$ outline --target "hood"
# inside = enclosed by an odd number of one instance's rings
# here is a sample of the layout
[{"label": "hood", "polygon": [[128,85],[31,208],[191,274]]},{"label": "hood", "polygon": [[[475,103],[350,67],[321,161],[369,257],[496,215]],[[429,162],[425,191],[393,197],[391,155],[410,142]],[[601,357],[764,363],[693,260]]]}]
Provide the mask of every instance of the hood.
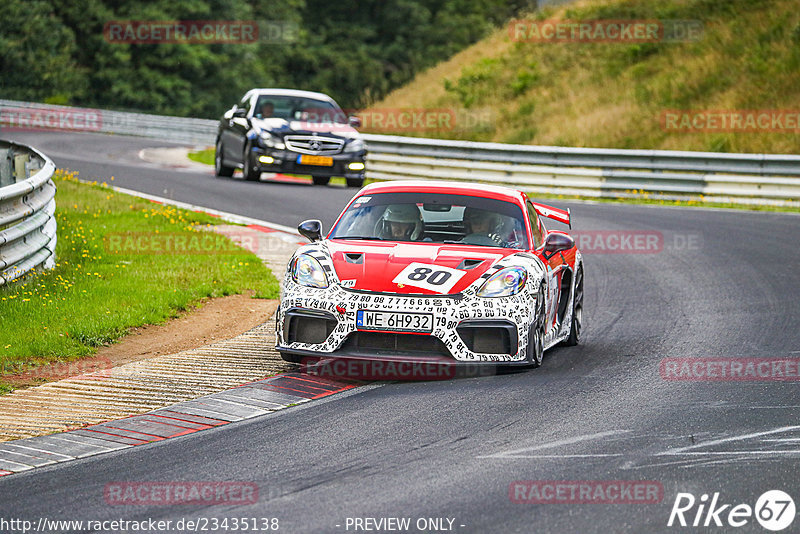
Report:
[{"label": "hood", "polygon": [[358,136],[358,131],[348,124],[325,122],[289,121],[279,118],[259,119],[255,118],[251,121],[254,126],[259,128],[280,135],[293,134],[305,134],[310,135],[316,133],[328,133],[337,135],[343,137],[350,138]]},{"label": "hood", "polygon": [[[356,240],[337,239],[326,242],[338,277],[344,287],[361,290],[405,294],[455,294],[461,292],[472,284],[494,264],[501,259],[520,251],[511,249],[445,244],[376,242]],[[451,276],[441,275],[434,283],[448,277],[449,282],[438,285],[410,281],[402,273],[413,263],[424,264],[423,269],[430,269],[432,274],[439,267],[449,272]],[[402,282],[395,282],[400,275]]]}]

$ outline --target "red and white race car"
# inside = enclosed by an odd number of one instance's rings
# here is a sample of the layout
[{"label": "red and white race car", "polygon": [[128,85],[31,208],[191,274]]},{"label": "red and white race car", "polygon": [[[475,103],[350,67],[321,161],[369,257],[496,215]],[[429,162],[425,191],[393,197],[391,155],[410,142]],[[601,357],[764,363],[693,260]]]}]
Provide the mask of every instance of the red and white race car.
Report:
[{"label": "red and white race car", "polygon": [[430,181],[404,181],[372,184],[357,192],[324,240],[320,220],[308,220],[299,225],[299,232],[313,242],[297,249],[287,268],[277,318],[277,349],[286,361],[299,362],[306,358],[346,358],[403,362],[476,363],[540,366],[544,350],[560,343],[575,345],[580,339],[583,299],[583,260],[572,239],[566,232],[546,230],[543,217],[570,225],[570,212],[533,202],[523,192],[496,186]]}]

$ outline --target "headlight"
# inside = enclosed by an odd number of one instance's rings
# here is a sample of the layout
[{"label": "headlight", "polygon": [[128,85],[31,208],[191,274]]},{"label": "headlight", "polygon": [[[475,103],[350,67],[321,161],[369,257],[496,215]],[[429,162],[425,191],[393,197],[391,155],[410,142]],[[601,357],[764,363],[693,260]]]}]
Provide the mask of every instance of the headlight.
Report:
[{"label": "headlight", "polygon": [[501,270],[495,274],[484,283],[477,293],[478,297],[502,297],[514,295],[521,291],[524,286],[527,279],[527,273],[523,268],[517,267],[509,267]]},{"label": "headlight", "polygon": [[305,254],[301,254],[295,259],[292,271],[292,276],[295,282],[301,285],[319,288],[325,288],[329,286],[325,272],[319,262],[311,256]]},{"label": "headlight", "polygon": [[363,140],[359,138],[355,138],[345,145],[344,152],[357,152],[361,151],[365,149],[365,144]]},{"label": "headlight", "polygon": [[280,150],[285,149],[285,145],[278,137],[274,136],[267,131],[260,131],[260,137],[263,141],[266,147],[273,148]]}]

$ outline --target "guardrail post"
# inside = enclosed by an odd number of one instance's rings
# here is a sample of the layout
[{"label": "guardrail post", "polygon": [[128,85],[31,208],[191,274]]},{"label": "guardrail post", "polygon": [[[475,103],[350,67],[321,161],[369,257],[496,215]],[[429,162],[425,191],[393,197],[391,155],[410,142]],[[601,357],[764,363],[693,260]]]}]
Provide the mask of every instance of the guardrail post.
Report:
[{"label": "guardrail post", "polygon": [[29,178],[27,166],[30,156],[27,154],[15,154],[14,157],[14,176],[17,182],[23,181]]},{"label": "guardrail post", "polygon": [[29,161],[25,165],[26,179],[33,175],[37,172],[42,169],[42,163],[39,159],[35,158],[29,158]]},{"label": "guardrail post", "polygon": [[0,150],[0,187],[4,187],[14,183],[13,166],[13,152],[11,148],[4,150]]}]

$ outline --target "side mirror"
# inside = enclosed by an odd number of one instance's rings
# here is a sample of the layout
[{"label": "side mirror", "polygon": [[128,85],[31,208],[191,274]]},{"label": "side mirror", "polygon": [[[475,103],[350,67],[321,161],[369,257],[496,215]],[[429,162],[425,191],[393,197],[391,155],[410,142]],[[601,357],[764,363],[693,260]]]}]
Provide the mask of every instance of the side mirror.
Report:
[{"label": "side mirror", "polygon": [[236,110],[236,105],[234,105],[234,106],[225,112],[223,116],[224,119],[228,120],[232,119]]},{"label": "side mirror", "polygon": [[245,118],[247,114],[247,110],[242,108],[236,108],[233,113],[233,117],[238,118]]},{"label": "side mirror", "polygon": [[351,127],[355,128],[359,128],[362,126],[362,122],[360,118],[356,116],[352,116],[348,117],[348,123]]},{"label": "side mirror", "polygon": [[298,232],[312,242],[318,241],[322,239],[322,225],[320,220],[308,220],[301,223],[298,227]]},{"label": "side mirror", "polygon": [[543,255],[548,260],[557,253],[569,250],[575,246],[574,238],[564,233],[558,232],[552,232],[546,237]]}]

